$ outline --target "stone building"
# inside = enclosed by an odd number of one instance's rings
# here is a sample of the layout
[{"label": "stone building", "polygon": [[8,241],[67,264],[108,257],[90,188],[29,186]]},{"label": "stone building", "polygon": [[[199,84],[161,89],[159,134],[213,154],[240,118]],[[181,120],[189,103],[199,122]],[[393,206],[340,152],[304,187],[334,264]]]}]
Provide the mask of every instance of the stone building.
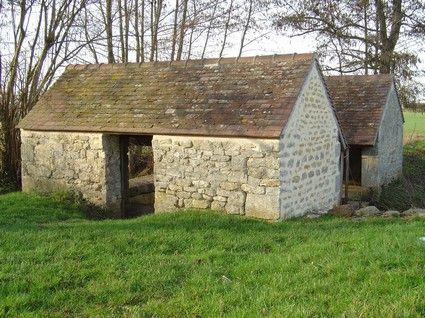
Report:
[{"label": "stone building", "polygon": [[19,125],[22,138],[22,182],[24,191],[36,190],[49,191],[61,189],[77,192],[89,202],[100,206],[120,217],[130,212],[129,195],[132,185],[128,171],[128,144],[130,137],[152,147],[154,160],[154,183],[150,185],[155,197],[142,204],[154,203],[155,212],[170,211],[180,208],[214,209],[258,218],[277,219],[303,215],[308,212],[326,212],[340,201],[342,180],[341,165],[345,144],[318,64],[313,54],[256,57],[134,64],[92,65],[76,65],[70,66]]},{"label": "stone building", "polygon": [[331,97],[344,135],[349,146],[349,184],[353,194],[372,188],[379,190],[381,186],[386,184],[400,176],[402,172],[403,150],[403,113],[392,74],[376,75],[331,76],[326,78]]}]

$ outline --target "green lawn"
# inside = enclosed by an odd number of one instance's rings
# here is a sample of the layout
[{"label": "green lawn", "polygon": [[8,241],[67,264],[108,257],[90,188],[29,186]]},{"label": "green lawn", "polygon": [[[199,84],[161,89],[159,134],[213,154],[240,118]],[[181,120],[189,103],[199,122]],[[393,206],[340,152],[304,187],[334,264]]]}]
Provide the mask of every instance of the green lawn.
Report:
[{"label": "green lawn", "polygon": [[[425,317],[425,242],[420,242],[419,237],[425,236],[425,220],[375,219],[357,222],[351,220],[326,217],[314,220],[298,219],[273,224],[210,212],[187,211],[175,214],[156,215],[130,220],[112,220],[96,221],[87,219],[77,206],[56,199],[18,193],[0,195],[0,317],[250,317],[268,316],[279,317]],[[404,177],[385,188],[379,203],[382,207],[402,210],[412,205],[425,207],[425,141],[417,141],[405,146]],[[405,112],[405,133],[425,134],[425,115]]]},{"label": "green lawn", "polygon": [[425,236],[425,220],[373,219],[361,222],[327,217],[313,220],[299,219],[275,223],[270,223],[212,213],[194,211],[150,216],[136,219],[95,221],[86,219],[74,206],[51,199],[18,193],[0,196],[0,317],[261,317],[425,317],[425,242],[420,242],[419,237]]},{"label": "green lawn", "polygon": [[402,114],[404,114],[405,123],[404,124],[404,133],[408,135],[413,133],[416,134],[425,135],[425,113],[412,112],[408,112],[406,111]]}]

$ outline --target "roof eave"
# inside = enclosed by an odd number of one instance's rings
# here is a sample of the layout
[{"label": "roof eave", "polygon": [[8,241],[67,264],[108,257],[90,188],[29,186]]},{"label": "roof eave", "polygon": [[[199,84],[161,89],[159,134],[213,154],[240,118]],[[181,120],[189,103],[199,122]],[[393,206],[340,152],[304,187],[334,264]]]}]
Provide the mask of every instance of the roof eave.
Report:
[{"label": "roof eave", "polygon": [[190,130],[182,130],[178,132],[171,132],[145,131],[137,129],[116,129],[110,130],[98,129],[74,128],[70,129],[54,128],[48,129],[39,127],[35,128],[28,126],[23,125],[19,125],[15,128],[21,129],[26,131],[47,132],[57,132],[70,133],[74,132],[83,133],[95,133],[99,134],[120,135],[148,135],[183,136],[203,137],[226,138],[236,138],[259,139],[278,140],[280,137],[279,133],[275,135],[269,134],[238,134],[224,133],[220,134],[208,133],[191,133]]}]

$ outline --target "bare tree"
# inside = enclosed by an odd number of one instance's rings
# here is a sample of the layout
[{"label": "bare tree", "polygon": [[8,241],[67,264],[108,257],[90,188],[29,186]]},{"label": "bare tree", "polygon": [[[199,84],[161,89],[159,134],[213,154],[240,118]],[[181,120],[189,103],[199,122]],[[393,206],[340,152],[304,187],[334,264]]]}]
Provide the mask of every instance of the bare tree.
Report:
[{"label": "bare tree", "polygon": [[[412,50],[413,46],[417,48],[422,44],[425,33],[422,27],[425,14],[425,3],[420,0],[393,0],[389,1],[379,0],[363,0],[354,2],[349,0],[331,0],[327,1],[307,0],[302,3],[295,0],[277,0],[285,11],[277,21],[277,26],[296,35],[315,34],[318,41],[318,52],[322,57],[325,70],[346,73],[360,72],[366,74],[370,72],[377,73],[395,73],[401,86],[408,84],[412,91],[416,91],[420,84],[412,80],[416,73],[415,67],[418,61],[417,51]],[[407,88],[402,90],[401,98],[406,106],[415,103],[415,94],[409,93]]]},{"label": "bare tree", "polygon": [[193,41],[193,37],[197,24],[196,24],[198,13],[197,7],[196,4],[196,0],[192,0],[192,5],[193,9],[191,23],[190,21],[189,27],[191,31],[190,33],[189,40],[188,48],[187,53],[187,60],[190,60],[192,52]]},{"label": "bare tree", "polygon": [[243,28],[240,45],[238,56],[239,57],[241,57],[242,53],[243,50],[245,45],[245,41],[246,35],[251,23],[251,20],[253,8],[253,0],[249,0],[248,12],[247,15],[245,24]]},{"label": "bare tree", "polygon": [[[141,18],[140,25],[141,29],[140,34],[140,62],[144,62],[145,60],[145,46],[144,42],[145,28],[145,0],[141,0]],[[138,27],[137,24],[136,27]]]},{"label": "bare tree", "polygon": [[177,37],[178,20],[179,6],[179,0],[176,0],[175,5],[174,15],[173,28],[172,40],[171,49],[171,61],[175,60],[174,59],[176,49]]},{"label": "bare tree", "polygon": [[92,37],[92,35],[94,39],[97,36],[93,36],[92,32],[89,31],[89,13],[86,7],[85,7],[83,11],[82,28],[83,26],[85,42],[87,43],[87,47],[91,53],[93,57],[95,63],[98,64],[99,62],[98,52],[93,44]]},{"label": "bare tree", "polygon": [[70,32],[77,17],[85,5],[85,0],[42,0],[38,2],[21,0],[18,9],[13,1],[8,3],[6,9],[11,20],[14,42],[12,48],[4,43],[6,49],[11,49],[11,56],[9,60],[1,59],[1,78],[2,90],[0,102],[1,148],[0,150],[1,170],[3,177],[15,181],[19,178],[19,135],[15,127],[19,119],[26,115],[36,102],[41,94],[48,88],[59,68],[76,55],[87,43],[77,41],[81,34]]},{"label": "bare tree", "polygon": [[216,13],[219,1],[220,0],[215,0],[214,4],[213,9],[212,15],[210,17],[210,21],[208,25],[207,32],[203,49],[201,56],[201,59],[203,59],[205,55],[208,44],[210,37],[212,27],[216,17]]},{"label": "bare tree", "polygon": [[129,8],[128,4],[132,2],[128,0],[118,0],[118,6],[119,26],[120,44],[121,56],[121,60],[124,64],[128,62],[129,48],[129,25],[130,17]]},{"label": "bare tree", "polygon": [[233,8],[233,1],[235,0],[230,0],[229,7],[227,13],[227,17],[224,29],[224,35],[219,55],[220,59],[223,55],[225,47],[226,47],[228,34],[230,25]]},{"label": "bare tree", "polygon": [[106,19],[105,23],[106,29],[107,44],[108,58],[108,63],[115,63],[115,60],[113,50],[113,34],[112,13],[112,1],[114,0],[106,0]]},{"label": "bare tree", "polygon": [[[126,61],[126,54],[125,39],[124,22],[122,0],[118,0],[118,14],[119,18],[118,22],[119,30],[119,43],[121,54],[121,61],[125,63]],[[128,3],[126,2],[128,1],[124,0],[124,3]]]},{"label": "bare tree", "polygon": [[158,52],[158,33],[161,15],[163,4],[163,0],[153,0],[151,3],[151,42],[150,61],[152,61],[157,60]]},{"label": "bare tree", "polygon": [[[222,56],[225,48],[240,44],[241,50],[255,41],[257,37],[249,37],[249,30],[256,29],[260,7],[257,3],[269,2],[273,0],[115,0],[16,0],[0,1],[0,123],[1,127],[0,146],[0,170],[15,180],[19,177],[19,137],[15,125],[33,106],[44,91],[51,85],[60,69],[68,63],[86,63],[145,62],[146,58],[151,61],[170,58],[177,60],[204,57],[212,53]],[[237,34],[241,35],[240,41],[233,39],[238,38]]]},{"label": "bare tree", "polygon": [[[410,39],[417,39],[425,33],[421,32],[420,24],[425,14],[425,4],[419,0],[394,0],[390,1],[376,0],[371,1],[365,0],[353,2],[348,0],[332,0],[328,1],[308,0],[302,3],[295,0],[277,0],[285,11],[277,21],[277,26],[297,35],[314,34],[318,36],[318,48],[325,48],[333,39],[338,39],[337,53],[341,58],[341,63],[345,72],[363,71],[367,73],[370,69],[382,73],[393,73],[399,67],[403,67],[416,61],[415,52],[408,52],[400,41],[400,37],[403,36],[403,41],[409,43]],[[332,56],[336,52],[322,51],[325,56]],[[397,51],[397,45],[402,50]]]},{"label": "bare tree", "polygon": [[182,16],[180,24],[179,38],[179,42],[178,47],[176,60],[181,60],[183,50],[185,33],[186,29],[186,21],[188,6],[188,0],[183,0]]},{"label": "bare tree", "polygon": [[135,0],[134,22],[135,37],[136,45],[136,62],[139,63],[141,58],[140,59],[141,48],[140,44],[141,40],[140,38],[139,23],[139,4],[138,0]]},{"label": "bare tree", "polygon": [[[238,45],[246,47],[258,39],[248,37],[249,30],[253,30],[257,27],[258,15],[261,10],[261,5],[273,0],[198,0],[194,3],[188,0],[154,0],[147,2],[143,0],[108,0],[107,5],[99,0],[91,0],[89,4],[89,16],[84,26],[87,31],[84,37],[91,45],[87,47],[89,55],[94,56],[94,50],[97,56],[92,60],[101,62],[106,55],[111,62],[111,54],[117,60],[129,63],[132,59],[138,62],[143,62],[146,54],[149,61],[160,59],[180,60],[184,54],[199,58],[203,58],[212,53],[222,56],[225,48],[233,45],[237,36],[229,37],[232,33],[241,35]],[[103,17],[105,21],[99,21],[99,17]],[[88,61],[80,57],[82,62]],[[269,29],[274,28],[270,24]],[[89,22],[90,17],[93,21]]]}]

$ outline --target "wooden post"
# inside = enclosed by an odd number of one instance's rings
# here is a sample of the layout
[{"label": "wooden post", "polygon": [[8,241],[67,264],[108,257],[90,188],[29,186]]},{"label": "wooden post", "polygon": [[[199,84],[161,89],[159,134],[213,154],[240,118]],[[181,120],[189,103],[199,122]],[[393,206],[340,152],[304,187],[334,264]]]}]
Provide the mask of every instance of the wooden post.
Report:
[{"label": "wooden post", "polygon": [[121,182],[121,217],[126,217],[126,211],[128,200],[129,177],[128,158],[128,136],[120,136],[120,160]]},{"label": "wooden post", "polygon": [[343,199],[342,188],[344,184],[344,170],[345,154],[345,150],[343,149],[341,149],[340,154],[340,173],[342,173],[340,183],[340,188],[341,190],[339,194],[339,203],[340,205],[343,204]]},{"label": "wooden post", "polygon": [[345,151],[345,204],[348,200],[348,192],[349,174],[349,149],[347,146],[347,148]]}]

